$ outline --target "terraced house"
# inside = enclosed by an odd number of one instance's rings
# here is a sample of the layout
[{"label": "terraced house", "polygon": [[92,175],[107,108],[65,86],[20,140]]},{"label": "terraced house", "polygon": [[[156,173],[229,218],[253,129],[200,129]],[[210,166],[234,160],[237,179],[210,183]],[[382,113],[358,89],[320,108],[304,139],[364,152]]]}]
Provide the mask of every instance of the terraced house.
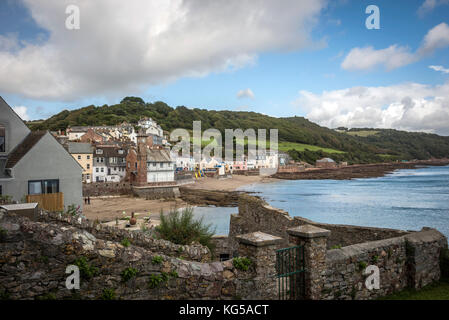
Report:
[{"label": "terraced house", "polygon": [[41,207],[50,206],[44,209],[61,210],[71,204],[82,206],[82,186],[81,182],[82,168],[58,142],[49,131],[31,131],[22,120],[0,96],[0,195],[8,195],[16,202],[38,202]]},{"label": "terraced house", "polygon": [[96,146],[95,151],[93,155],[93,174],[92,178],[94,182],[118,182],[125,178],[126,174],[126,159],[127,153],[125,149],[116,146],[110,145],[101,145]]},{"label": "terraced house", "polygon": [[68,142],[67,146],[67,150],[83,169],[82,176],[82,183],[88,183],[92,182],[92,178],[93,156],[93,148],[90,143],[72,142]]}]

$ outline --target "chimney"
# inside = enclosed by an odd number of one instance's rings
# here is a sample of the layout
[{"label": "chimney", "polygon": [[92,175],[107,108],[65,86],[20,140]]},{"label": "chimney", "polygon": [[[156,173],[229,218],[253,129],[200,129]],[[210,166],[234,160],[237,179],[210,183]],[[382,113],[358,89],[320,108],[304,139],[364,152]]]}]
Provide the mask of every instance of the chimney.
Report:
[{"label": "chimney", "polygon": [[147,140],[148,136],[145,134],[143,130],[140,130],[138,135],[137,136],[137,170],[136,185],[138,186],[142,186],[147,184]]}]

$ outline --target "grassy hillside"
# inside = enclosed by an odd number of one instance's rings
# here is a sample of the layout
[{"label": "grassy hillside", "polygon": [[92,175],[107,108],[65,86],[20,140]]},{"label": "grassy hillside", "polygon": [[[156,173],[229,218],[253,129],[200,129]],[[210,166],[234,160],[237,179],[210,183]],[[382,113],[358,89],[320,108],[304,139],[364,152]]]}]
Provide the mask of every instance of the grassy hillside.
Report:
[{"label": "grassy hillside", "polygon": [[[253,112],[219,111],[194,108],[190,109],[183,106],[172,108],[163,102],[145,103],[141,98],[127,97],[118,104],[114,105],[95,106],[91,105],[77,110],[65,110],[45,120],[34,121],[28,124],[32,130],[44,129],[55,130],[65,130],[68,126],[105,125],[115,125],[124,121],[135,123],[142,117],[150,117],[157,121],[165,131],[170,131],[176,128],[184,128],[188,130],[192,130],[193,121],[201,120],[202,130],[213,128],[220,130],[224,136],[224,129],[268,129],[278,129],[279,149],[288,152],[294,159],[312,162],[321,157],[328,156],[340,161],[344,160],[350,163],[363,163],[387,161],[393,159],[426,159],[432,157],[449,157],[449,138],[419,133],[410,133],[393,130],[382,130],[376,129],[377,133],[365,132],[361,135],[348,134],[347,130],[338,131],[320,126],[302,117],[276,118]],[[363,129],[368,132],[372,129]]]}]

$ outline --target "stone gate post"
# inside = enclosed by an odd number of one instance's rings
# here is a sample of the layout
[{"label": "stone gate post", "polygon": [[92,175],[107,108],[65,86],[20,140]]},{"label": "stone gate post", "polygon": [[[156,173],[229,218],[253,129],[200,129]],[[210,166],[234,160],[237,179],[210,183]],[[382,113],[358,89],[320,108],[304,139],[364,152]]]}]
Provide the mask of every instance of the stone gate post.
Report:
[{"label": "stone gate post", "polygon": [[323,274],[326,269],[327,238],[330,234],[329,230],[324,229],[311,225],[304,225],[288,229],[287,232],[289,235],[289,242],[294,245],[304,245],[305,283],[305,299],[319,300],[321,297],[321,293],[323,285]]},{"label": "stone gate post", "polygon": [[236,236],[239,245],[238,252],[240,257],[246,257],[252,260],[256,275],[254,279],[255,289],[253,296],[254,299],[277,299],[278,295],[277,289],[276,268],[276,252],[283,240],[282,238],[261,232],[255,232]]}]

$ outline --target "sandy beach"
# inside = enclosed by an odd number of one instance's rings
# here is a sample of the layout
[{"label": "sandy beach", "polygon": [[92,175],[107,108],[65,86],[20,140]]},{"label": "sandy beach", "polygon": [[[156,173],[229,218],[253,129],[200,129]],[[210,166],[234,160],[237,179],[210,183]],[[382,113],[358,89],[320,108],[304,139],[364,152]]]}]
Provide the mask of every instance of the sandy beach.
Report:
[{"label": "sandy beach", "polygon": [[219,180],[215,178],[204,178],[197,180],[195,184],[185,185],[185,187],[195,189],[215,190],[228,191],[234,191],[243,186],[252,184],[257,183],[266,183],[279,180],[278,179],[260,176],[259,175],[255,176],[233,175],[232,178]]},{"label": "sandy beach", "polygon": [[[123,217],[123,211],[125,211],[127,216],[131,216],[131,212],[135,212],[140,216],[150,216],[152,220],[159,220],[160,211],[167,212],[175,208],[181,208],[189,205],[181,199],[171,200],[148,200],[141,198],[126,196],[118,197],[105,197],[91,198],[91,205],[84,205],[83,212],[88,219],[97,219],[103,222],[110,221]],[[257,183],[263,183],[278,180],[276,179],[258,176],[252,176],[234,175],[232,178],[220,180],[213,178],[203,178],[197,181],[193,184],[182,186],[193,189],[199,189],[225,191],[233,191],[242,186]]]}]

